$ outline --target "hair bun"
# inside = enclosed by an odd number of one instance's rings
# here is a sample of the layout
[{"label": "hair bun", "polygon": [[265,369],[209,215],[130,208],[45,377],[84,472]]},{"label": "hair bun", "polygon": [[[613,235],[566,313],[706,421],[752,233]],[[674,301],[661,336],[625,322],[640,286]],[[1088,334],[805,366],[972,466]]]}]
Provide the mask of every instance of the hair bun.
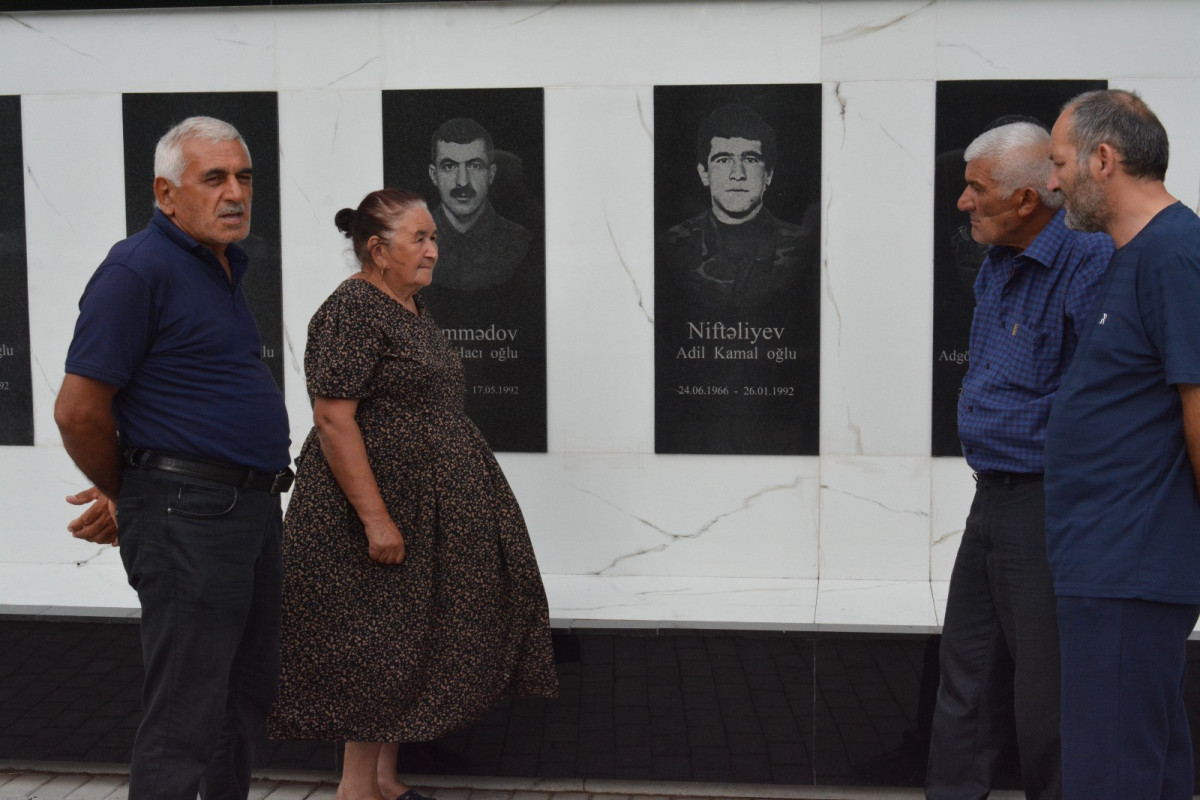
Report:
[{"label": "hair bun", "polygon": [[352,227],[357,213],[353,209],[347,208],[343,208],[335,214],[335,224],[339,231],[343,233],[348,238],[352,238]]}]

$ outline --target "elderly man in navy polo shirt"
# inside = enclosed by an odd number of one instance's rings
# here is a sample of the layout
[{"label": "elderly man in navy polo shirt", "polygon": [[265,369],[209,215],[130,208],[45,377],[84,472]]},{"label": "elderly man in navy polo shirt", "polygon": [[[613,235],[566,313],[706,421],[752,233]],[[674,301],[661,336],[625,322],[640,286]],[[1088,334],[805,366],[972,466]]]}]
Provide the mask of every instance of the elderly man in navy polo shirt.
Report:
[{"label": "elderly man in navy polo shirt", "polygon": [[1001,753],[1015,727],[1026,797],[1047,800],[1061,795],[1058,717],[1059,661],[1054,598],[1046,553],[1042,445],[1051,404],[1112,251],[1108,236],[1067,231],[1059,197],[1047,190],[1049,133],[1037,123],[1022,121],[997,126],[980,135],[964,152],[966,184],[957,206],[970,214],[972,238],[990,247],[975,284],[976,307],[970,337],[970,363],[959,400],[959,433],[967,463],[975,470],[976,492],[952,573],[940,652],[941,678],[934,717],[926,790],[929,800],[977,800],[989,796]]},{"label": "elderly man in navy polo shirt", "polygon": [[248,269],[246,254],[235,245],[249,234],[252,166],[244,141],[234,127],[213,118],[192,117],[166,132],[156,148],[154,191],[157,209],[148,227],[112,248],[84,290],[55,415],[68,454],[94,485],[100,513],[111,507],[116,529],[96,510],[72,525],[78,538],[120,544],[122,560],[142,607],[141,632],[146,675],[143,693],[144,718],[134,744],[128,797],[185,800],[247,797],[254,737],[260,731],[274,695],[278,666],[281,512],[279,495],[291,482],[288,423],[282,396],[260,354],[260,338],[240,282]]},{"label": "elderly man in navy polo shirt", "polygon": [[1140,97],[1130,91],[1108,90],[1084,94],[1068,102],[1053,129],[1051,187],[1065,196],[1068,225],[1083,230],[1104,230],[1118,246],[1081,336],[1079,350],[1054,403],[1046,439],[1047,542],[1058,602],[1063,667],[1062,740],[1064,796],[1076,800],[1192,797],[1194,765],[1184,694],[1188,640],[1200,612],[1200,218],[1164,189],[1169,147],[1165,128]]}]

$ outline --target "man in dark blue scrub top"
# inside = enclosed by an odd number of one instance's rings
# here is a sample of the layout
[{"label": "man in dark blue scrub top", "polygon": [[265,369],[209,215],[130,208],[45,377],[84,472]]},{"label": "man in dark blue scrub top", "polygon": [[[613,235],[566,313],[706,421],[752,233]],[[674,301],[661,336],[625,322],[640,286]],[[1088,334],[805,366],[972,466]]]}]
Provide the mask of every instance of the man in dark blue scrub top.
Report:
[{"label": "man in dark blue scrub top", "polygon": [[1136,94],[1115,89],[1082,94],[1067,103],[1052,132],[1050,187],[1064,194],[1068,226],[1110,233],[1117,247],[1081,336],[1079,348],[1053,406],[1046,441],[1047,545],[1057,600],[1063,674],[1062,725],[1064,799],[1073,800],[1193,798],[1193,758],[1184,699],[1186,643],[1200,612],[1200,377],[1200,218],[1168,193],[1163,183],[1168,161],[1168,139],[1161,122]]},{"label": "man in dark blue scrub top", "polygon": [[[254,743],[273,700],[278,670],[281,545],[280,493],[291,485],[288,423],[282,395],[262,360],[259,334],[241,285],[249,260],[236,244],[249,234],[252,173],[249,152],[235,128],[217,119],[193,116],[166,132],[156,148],[154,192],[157,208],[148,228],[113,246],[84,291],[54,415],[69,456],[94,484],[98,505],[71,526],[77,537],[101,543],[120,541],[122,561],[140,602],[144,665],[143,718],[135,740],[129,786],[129,800],[230,800],[247,797]],[[114,500],[115,532],[107,516]]]}]

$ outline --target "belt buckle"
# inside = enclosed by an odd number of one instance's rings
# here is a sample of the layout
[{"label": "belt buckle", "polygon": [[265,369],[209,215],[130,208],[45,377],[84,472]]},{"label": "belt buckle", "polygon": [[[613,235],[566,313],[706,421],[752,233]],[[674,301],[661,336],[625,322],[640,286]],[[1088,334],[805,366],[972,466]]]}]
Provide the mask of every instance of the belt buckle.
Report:
[{"label": "belt buckle", "polygon": [[295,476],[290,467],[278,473],[274,476],[269,490],[269,494],[280,494],[288,491],[293,483]]}]

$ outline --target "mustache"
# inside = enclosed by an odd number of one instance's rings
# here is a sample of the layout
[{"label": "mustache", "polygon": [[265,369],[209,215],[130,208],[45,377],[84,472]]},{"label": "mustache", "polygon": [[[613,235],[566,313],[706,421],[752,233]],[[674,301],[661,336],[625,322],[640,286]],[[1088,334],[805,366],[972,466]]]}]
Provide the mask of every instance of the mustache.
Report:
[{"label": "mustache", "polygon": [[468,200],[474,198],[477,194],[473,187],[468,185],[466,186],[452,188],[449,193],[451,197],[457,200]]},{"label": "mustache", "polygon": [[218,210],[218,215],[221,216],[229,214],[236,214],[245,213],[247,209],[246,205],[242,203],[235,203],[221,206]]}]

